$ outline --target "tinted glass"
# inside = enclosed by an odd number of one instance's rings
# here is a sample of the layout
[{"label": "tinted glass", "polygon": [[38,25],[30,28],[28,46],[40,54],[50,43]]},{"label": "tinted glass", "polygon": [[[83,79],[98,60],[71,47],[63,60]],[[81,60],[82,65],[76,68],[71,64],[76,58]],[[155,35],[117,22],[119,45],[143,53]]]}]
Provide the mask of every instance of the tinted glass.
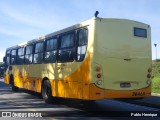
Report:
[{"label": "tinted glass", "polygon": [[24,55],[24,48],[19,48],[18,51],[18,56]]},{"label": "tinted glass", "polygon": [[88,30],[86,29],[80,29],[78,33],[78,43],[77,52],[77,56],[76,60],[79,61],[83,61],[85,57],[87,49],[88,34]]},{"label": "tinted glass", "polygon": [[55,50],[56,51],[45,52],[45,56],[44,61],[47,63],[52,62],[56,62],[57,51]]},{"label": "tinted glass", "polygon": [[10,62],[10,51],[9,49],[6,53],[6,62],[8,66]]},{"label": "tinted glass", "polygon": [[10,55],[10,50],[9,50],[5,53],[8,55]]},{"label": "tinted glass", "polygon": [[11,53],[11,57],[10,62],[12,65],[16,64],[16,50],[12,50]]},{"label": "tinted glass", "polygon": [[26,47],[26,54],[32,54],[33,52],[33,46],[31,45],[27,46]]},{"label": "tinted glass", "polygon": [[17,59],[17,64],[19,64],[19,65],[24,63],[24,56],[18,56]]},{"label": "tinted glass", "polygon": [[29,55],[25,55],[25,63],[28,64],[32,63],[32,56],[34,55],[31,54]]},{"label": "tinted glass", "polygon": [[61,44],[60,48],[67,48],[75,46],[74,45],[74,33],[70,33],[70,34],[63,35],[61,38]]},{"label": "tinted glass", "polygon": [[88,35],[88,31],[86,29],[82,29],[79,31],[78,38],[78,45],[82,46],[80,45],[86,45],[87,43]]},{"label": "tinted glass", "polygon": [[37,53],[39,54],[34,54],[33,63],[42,63],[43,61],[43,53]]},{"label": "tinted glass", "polygon": [[35,48],[35,53],[38,53],[43,52],[43,42],[39,42],[41,43],[36,43]]},{"label": "tinted glass", "polygon": [[57,39],[55,38],[53,39],[47,40],[46,49],[46,51],[51,51],[57,49]]},{"label": "tinted glass", "polygon": [[147,38],[147,30],[142,28],[134,28],[134,36],[143,37]]},{"label": "tinted glass", "polygon": [[63,50],[59,51],[58,62],[70,62],[74,61],[75,55],[75,50],[73,49],[66,49],[68,50]]},{"label": "tinted glass", "polygon": [[12,56],[16,56],[16,50],[12,50],[11,53]]}]

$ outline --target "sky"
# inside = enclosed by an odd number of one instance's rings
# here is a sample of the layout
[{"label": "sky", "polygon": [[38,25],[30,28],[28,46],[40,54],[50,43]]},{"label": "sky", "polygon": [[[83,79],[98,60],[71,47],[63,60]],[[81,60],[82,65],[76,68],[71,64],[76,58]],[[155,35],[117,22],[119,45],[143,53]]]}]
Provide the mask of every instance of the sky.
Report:
[{"label": "sky", "polygon": [[[151,25],[152,47],[152,59],[156,59],[156,48],[157,50],[157,58],[160,58],[160,4],[160,0],[0,0],[0,62],[2,62],[5,54],[5,50],[9,47],[28,41],[33,39],[56,31],[73,25],[92,18],[94,15],[95,11],[99,10],[99,17],[108,18],[118,18],[129,19],[145,23]],[[158,44],[155,48],[154,44]]]}]

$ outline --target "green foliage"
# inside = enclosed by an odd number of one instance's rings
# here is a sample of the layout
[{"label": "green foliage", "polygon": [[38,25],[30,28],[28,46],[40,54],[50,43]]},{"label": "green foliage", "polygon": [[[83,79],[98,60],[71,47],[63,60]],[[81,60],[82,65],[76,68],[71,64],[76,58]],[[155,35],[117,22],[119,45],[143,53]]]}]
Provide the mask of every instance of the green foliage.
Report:
[{"label": "green foliage", "polygon": [[153,75],[152,84],[152,91],[153,93],[157,93],[160,94],[160,61],[153,61],[152,64],[152,77]]},{"label": "green foliage", "polygon": [[160,78],[156,77],[152,79],[152,93],[156,93],[160,94]]}]

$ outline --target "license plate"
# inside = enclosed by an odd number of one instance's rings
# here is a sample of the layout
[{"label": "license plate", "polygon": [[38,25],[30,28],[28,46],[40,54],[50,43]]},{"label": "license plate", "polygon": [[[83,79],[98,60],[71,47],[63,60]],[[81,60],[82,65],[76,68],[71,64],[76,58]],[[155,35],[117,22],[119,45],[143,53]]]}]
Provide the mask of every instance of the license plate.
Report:
[{"label": "license plate", "polygon": [[120,87],[123,88],[127,88],[131,87],[131,84],[129,83],[120,83]]}]

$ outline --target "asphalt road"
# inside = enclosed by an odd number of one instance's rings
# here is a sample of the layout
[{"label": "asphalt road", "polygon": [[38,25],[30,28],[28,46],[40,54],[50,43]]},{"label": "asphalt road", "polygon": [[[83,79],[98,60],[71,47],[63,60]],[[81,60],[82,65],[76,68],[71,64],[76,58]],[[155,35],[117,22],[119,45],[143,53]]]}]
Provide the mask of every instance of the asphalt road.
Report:
[{"label": "asphalt road", "polygon": [[[92,103],[83,103],[79,101],[75,100],[65,99],[56,99],[52,104],[48,104],[43,101],[40,94],[34,93],[26,90],[20,89],[19,92],[12,92],[11,90],[11,86],[9,85],[4,84],[3,79],[0,79],[0,116],[4,116],[2,117],[4,118],[0,117],[0,120],[11,119],[11,120],[16,119],[31,120],[35,119],[40,120],[45,120],[50,119],[48,120],[59,119],[93,119],[91,120],[98,119],[130,119],[141,119],[140,115],[141,116],[143,116],[143,119],[158,119],[160,115],[160,108],[158,107],[147,106],[143,104],[139,104],[132,102],[128,102],[110,99],[96,101]],[[8,116],[12,116],[12,118],[6,117]],[[156,102],[160,102],[160,98],[158,97],[159,101]]]}]

